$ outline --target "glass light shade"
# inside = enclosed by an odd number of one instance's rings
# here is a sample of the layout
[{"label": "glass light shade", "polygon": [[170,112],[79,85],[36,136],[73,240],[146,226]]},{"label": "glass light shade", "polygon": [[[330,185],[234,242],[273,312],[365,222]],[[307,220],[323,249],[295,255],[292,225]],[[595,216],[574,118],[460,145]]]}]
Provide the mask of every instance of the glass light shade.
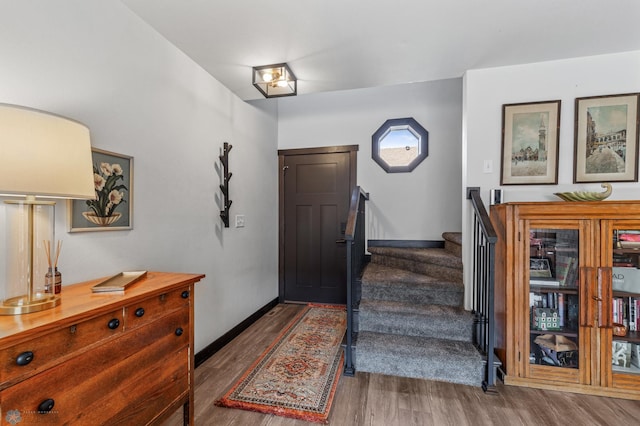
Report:
[{"label": "glass light shade", "polygon": [[45,201],[21,200],[19,201],[6,201],[6,235],[5,240],[6,260],[5,269],[6,273],[5,280],[6,285],[0,288],[0,314],[15,314],[32,312],[50,308],[60,303],[60,298],[55,296],[53,287],[45,281],[51,264],[55,261],[50,250],[50,245],[55,239],[55,203]]},{"label": "glass light shade", "polygon": [[38,200],[34,197],[91,199],[95,198],[91,149],[89,131],[86,126],[72,120],[41,111],[13,105],[0,104],[0,195],[27,197],[20,200],[4,200],[5,238],[0,244],[0,254],[4,254],[4,282],[0,282],[0,314],[22,314],[51,308],[60,303],[60,298],[46,288],[45,275],[56,260],[55,244],[55,202]]},{"label": "glass light shade", "polygon": [[262,66],[253,68],[253,84],[266,98],[290,96],[295,96],[297,93],[297,79],[289,67],[286,63],[277,64]]}]

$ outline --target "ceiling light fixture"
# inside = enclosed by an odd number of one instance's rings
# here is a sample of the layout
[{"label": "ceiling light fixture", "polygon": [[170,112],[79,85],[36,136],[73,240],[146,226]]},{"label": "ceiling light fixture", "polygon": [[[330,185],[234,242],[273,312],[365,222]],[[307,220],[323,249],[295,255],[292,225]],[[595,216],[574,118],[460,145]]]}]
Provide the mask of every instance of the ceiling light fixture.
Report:
[{"label": "ceiling light fixture", "polygon": [[297,96],[297,79],[289,67],[286,63],[277,64],[253,67],[253,85],[267,98],[290,96]]}]

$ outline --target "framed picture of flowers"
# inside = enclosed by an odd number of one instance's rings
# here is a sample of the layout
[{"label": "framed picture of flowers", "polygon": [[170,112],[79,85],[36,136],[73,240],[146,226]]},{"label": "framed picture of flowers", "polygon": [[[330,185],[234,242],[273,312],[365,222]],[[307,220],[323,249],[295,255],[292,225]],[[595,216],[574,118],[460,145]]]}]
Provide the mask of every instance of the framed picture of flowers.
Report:
[{"label": "framed picture of flowers", "polygon": [[70,200],[68,206],[68,216],[69,232],[124,230],[132,229],[133,189],[133,157],[99,149],[92,147],[93,170],[96,198],[95,200]]}]

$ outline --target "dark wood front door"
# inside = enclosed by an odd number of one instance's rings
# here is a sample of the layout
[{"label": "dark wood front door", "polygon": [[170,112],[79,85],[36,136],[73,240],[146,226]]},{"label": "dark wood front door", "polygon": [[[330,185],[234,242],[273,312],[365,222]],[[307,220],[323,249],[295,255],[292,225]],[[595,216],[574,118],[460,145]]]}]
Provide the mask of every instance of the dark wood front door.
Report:
[{"label": "dark wood front door", "polygon": [[346,304],[346,246],[344,242],[344,233],[348,214],[351,191],[355,184],[355,162],[357,146],[350,146],[279,151],[281,173],[280,194],[280,301],[312,302],[338,304]]}]

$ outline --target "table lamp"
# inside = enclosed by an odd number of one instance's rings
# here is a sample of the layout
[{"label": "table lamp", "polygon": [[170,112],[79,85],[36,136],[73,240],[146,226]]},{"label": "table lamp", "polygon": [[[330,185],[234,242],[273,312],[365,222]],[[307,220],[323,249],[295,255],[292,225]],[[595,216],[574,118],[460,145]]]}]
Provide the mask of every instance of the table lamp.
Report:
[{"label": "table lamp", "polygon": [[47,283],[46,276],[60,251],[50,250],[55,244],[55,202],[35,198],[95,199],[91,148],[89,129],[78,122],[49,113],[15,105],[0,104],[0,195],[19,198],[4,201],[6,229],[4,241],[0,242],[0,254],[4,250],[5,276],[0,276],[0,315],[15,315],[39,311],[55,307],[61,302],[60,295],[54,292],[52,283]]}]

